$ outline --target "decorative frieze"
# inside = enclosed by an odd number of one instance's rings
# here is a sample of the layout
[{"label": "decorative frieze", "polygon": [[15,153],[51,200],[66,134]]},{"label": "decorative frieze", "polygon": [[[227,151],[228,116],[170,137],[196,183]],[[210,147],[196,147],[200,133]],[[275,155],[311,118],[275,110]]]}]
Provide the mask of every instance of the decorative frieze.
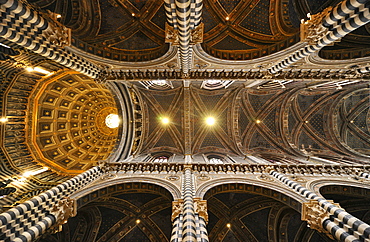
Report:
[{"label": "decorative frieze", "polygon": [[[261,176],[260,179],[265,179],[266,177],[260,175],[264,173],[268,174],[272,169],[282,174],[289,174],[294,176],[294,179],[298,179],[301,176],[346,176],[350,175],[354,176],[362,172],[370,173],[370,166],[321,165],[295,164],[290,165],[286,164],[282,165],[264,164],[229,164],[191,164],[190,166],[193,171],[201,173],[201,174],[197,176],[199,180],[208,180],[210,179],[205,173],[224,174],[229,173],[242,174],[240,173],[249,174],[257,174]],[[141,173],[145,172],[169,174],[174,174],[183,171],[185,164],[171,163],[161,163],[161,165],[154,163],[147,163],[143,162],[139,163],[121,162],[111,162],[105,164],[103,169],[107,172],[128,173]]]}]

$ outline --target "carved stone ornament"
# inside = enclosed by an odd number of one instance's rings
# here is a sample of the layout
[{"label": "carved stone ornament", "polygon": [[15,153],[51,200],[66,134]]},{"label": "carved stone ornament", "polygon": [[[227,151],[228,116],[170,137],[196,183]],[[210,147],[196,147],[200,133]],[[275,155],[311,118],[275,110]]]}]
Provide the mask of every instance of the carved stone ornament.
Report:
[{"label": "carved stone ornament", "polygon": [[190,44],[195,45],[195,44],[199,44],[203,42],[204,25],[203,23],[200,23],[196,28],[191,30],[190,40]]},{"label": "carved stone ornament", "polygon": [[43,36],[52,43],[60,47],[69,46],[71,45],[71,29],[68,28],[61,24],[57,19],[58,19],[57,14],[53,13],[52,12],[48,10],[49,15],[43,14],[41,15],[47,20],[48,24],[48,27],[42,33]]},{"label": "carved stone ornament", "polygon": [[207,201],[205,200],[200,200],[200,198],[195,198],[194,201],[194,205],[195,213],[199,215],[201,217],[208,223],[207,203]]},{"label": "carved stone ornament", "polygon": [[311,45],[315,45],[318,41],[320,39],[325,36],[328,32],[328,29],[322,25],[323,19],[331,12],[332,8],[331,6],[314,15],[310,15],[308,14],[309,19],[306,21],[302,20],[301,22],[300,29],[300,37],[302,42],[307,42]]},{"label": "carved stone ornament", "polygon": [[178,30],[174,29],[175,28],[166,23],[165,26],[165,43],[171,43],[173,45],[179,45],[179,34]]},{"label": "carved stone ornament", "polygon": [[272,182],[275,180],[273,179],[269,176],[265,175],[267,174],[262,174],[258,176],[257,175],[257,179],[263,180],[268,182]]},{"label": "carved stone ornament", "polygon": [[[334,239],[331,234],[327,230],[322,227],[322,224],[324,220],[329,219],[330,215],[327,211],[320,206],[317,200],[311,200],[302,204],[302,207],[301,220],[306,221],[307,221],[309,227],[318,231],[325,234],[332,239]],[[337,206],[338,207],[340,207],[340,205],[330,200],[327,200],[331,203]]]},{"label": "carved stone ornament", "polygon": [[180,215],[182,213],[183,209],[184,201],[181,199],[176,200],[178,201],[173,201],[172,204],[172,210],[171,221],[175,221],[173,220]]},{"label": "carved stone ornament", "polygon": [[199,181],[200,180],[203,181],[210,180],[210,177],[202,173],[203,174],[201,174],[197,177]]},{"label": "carved stone ornament", "polygon": [[173,175],[169,176],[165,179],[172,181],[176,181],[180,179],[180,177],[176,175]]},{"label": "carved stone ornament", "polygon": [[118,176],[116,174],[108,173],[106,174],[104,174],[101,178],[101,180],[107,180],[116,178]]},{"label": "carved stone ornament", "polygon": [[76,216],[77,212],[77,205],[76,200],[68,198],[66,198],[61,200],[51,209],[50,213],[54,215],[56,219],[56,223],[51,227],[52,232],[55,233],[60,232],[62,229],[62,225],[66,223],[70,217],[72,217]]}]

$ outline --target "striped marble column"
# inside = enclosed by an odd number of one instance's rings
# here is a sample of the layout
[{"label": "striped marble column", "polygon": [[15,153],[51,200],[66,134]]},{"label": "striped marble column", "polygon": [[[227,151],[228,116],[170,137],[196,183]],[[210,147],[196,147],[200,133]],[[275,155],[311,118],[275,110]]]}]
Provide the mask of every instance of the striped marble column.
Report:
[{"label": "striped marble column", "polygon": [[170,241],[173,242],[181,242],[182,240],[182,231],[183,221],[183,217],[180,213],[173,221],[173,223],[171,237]]},{"label": "striped marble column", "polygon": [[196,230],[196,222],[194,204],[194,200],[193,198],[194,194],[193,179],[193,175],[190,167],[186,167],[184,172],[183,179],[183,197],[184,203],[182,215],[183,213],[182,241],[185,242],[192,242],[197,241]]},{"label": "striped marble column", "polygon": [[22,3],[20,0],[0,0],[0,11],[1,15],[0,22],[0,37],[4,38],[44,57],[52,60],[64,66],[82,73],[93,78],[97,78],[102,71],[101,69],[92,63],[61,47],[57,47],[44,35],[45,31],[53,32],[53,28],[50,28],[51,24],[35,11]]},{"label": "striped marble column", "polygon": [[104,173],[100,167],[93,167],[87,171],[41,194],[1,214],[0,215],[0,241],[32,241],[53,225],[59,220],[58,214],[63,214],[58,212],[58,206],[60,202],[66,199],[79,190],[100,177]]},{"label": "striped marble column", "polygon": [[197,237],[197,241],[200,242],[207,242],[209,241],[208,236],[208,234],[206,226],[206,221],[203,217],[198,214],[197,213],[195,217],[196,219]]},{"label": "striped marble column", "polygon": [[352,235],[351,235],[343,229],[329,219],[327,219],[323,221],[323,226],[333,237],[338,239],[339,241],[350,242],[358,242],[363,241],[365,240],[361,240]]},{"label": "striped marble column", "polygon": [[[329,213],[333,223],[337,225],[342,224],[343,229],[347,234],[353,235],[353,239],[358,239],[361,241],[368,239],[370,240],[370,226],[362,221],[351,215],[342,209],[338,207],[306,188],[297,183],[292,181],[283,175],[275,171],[271,171],[270,174],[284,184],[292,189],[303,197],[307,199],[317,200],[321,208],[322,208]],[[335,233],[335,238],[342,241],[341,238],[343,237],[340,232],[342,230],[336,230],[340,231]],[[327,229],[327,225],[321,224],[326,229]],[[357,241],[347,239],[346,241]],[[331,234],[333,230],[328,230]]]},{"label": "striped marble column", "polygon": [[[359,6],[363,11],[352,15],[342,23],[338,25],[334,28],[330,29],[326,35],[318,40],[316,44],[306,46],[295,52],[268,69],[269,73],[275,73],[304,58],[330,44],[338,40],[354,30],[370,22],[370,18],[369,3],[370,2],[366,1],[366,5],[362,6],[362,5]],[[351,2],[351,0],[348,0],[344,2]]]},{"label": "striped marble column", "polygon": [[325,27],[330,29],[334,27],[339,24],[342,24],[352,16],[353,16],[365,10],[365,3],[369,0],[346,0],[348,1],[344,1],[333,8],[329,15],[324,19],[322,25]]}]

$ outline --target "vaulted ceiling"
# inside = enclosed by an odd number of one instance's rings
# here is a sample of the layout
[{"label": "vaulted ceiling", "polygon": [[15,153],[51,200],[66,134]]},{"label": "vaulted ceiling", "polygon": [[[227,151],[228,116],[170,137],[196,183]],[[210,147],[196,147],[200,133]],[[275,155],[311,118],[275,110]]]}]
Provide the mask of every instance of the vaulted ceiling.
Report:
[{"label": "vaulted ceiling", "polygon": [[[139,62],[152,60],[164,56],[169,49],[169,44],[165,44],[165,15],[163,2],[154,0],[111,0],[107,1],[99,0],[88,1],[37,0],[30,0],[29,3],[62,15],[61,22],[72,30],[72,45],[91,54],[113,60],[129,62]],[[299,31],[300,19],[307,19],[306,13],[316,14],[329,6],[336,4],[339,0],[320,0],[316,1],[298,0],[249,0],[215,1],[205,0],[203,9],[202,20],[204,24],[204,39],[202,46],[205,52],[217,58],[229,60],[250,60],[269,55],[284,50],[300,41]],[[320,52],[320,56],[327,59],[347,59],[368,56],[370,49],[367,44],[369,40],[370,30],[368,26],[364,26],[345,37],[333,46],[326,47]]]},{"label": "vaulted ceiling", "polygon": [[[173,87],[166,90],[147,90],[138,83],[134,89],[142,102],[143,122],[141,137],[142,141],[139,154],[147,154],[159,152],[167,152],[184,155],[186,148],[186,135],[190,136],[191,144],[189,145],[192,154],[200,154],[213,152],[241,156],[253,154],[269,157],[274,160],[270,154],[279,155],[305,156],[312,155],[331,157],[340,154],[348,157],[354,154],[360,157],[367,157],[370,153],[368,141],[370,132],[369,118],[369,90],[366,83],[362,86],[337,90],[284,88],[276,90],[246,89],[242,83],[235,82],[226,89],[212,90],[200,89],[195,82],[190,88],[181,87],[181,82],[173,82]],[[209,116],[213,116],[217,123],[213,126],[206,126],[205,119]],[[191,118],[187,123],[184,112],[188,108]],[[169,118],[170,124],[164,124],[160,121],[164,117]],[[189,92],[190,103],[186,103],[184,95]]]}]

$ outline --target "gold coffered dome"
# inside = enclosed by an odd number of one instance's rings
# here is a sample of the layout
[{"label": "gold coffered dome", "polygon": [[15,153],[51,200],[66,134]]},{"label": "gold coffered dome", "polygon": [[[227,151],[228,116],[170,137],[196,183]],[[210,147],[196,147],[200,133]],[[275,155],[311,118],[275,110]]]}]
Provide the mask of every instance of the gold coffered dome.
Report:
[{"label": "gold coffered dome", "polygon": [[107,117],[112,114],[117,115],[117,109],[115,101],[110,91],[102,85],[96,83],[91,79],[76,72],[67,71],[58,74],[39,83],[31,102],[35,114],[30,121],[32,125],[32,131],[29,136],[31,147],[37,159],[49,166],[57,171],[69,174],[79,173],[89,168],[97,161],[107,159],[111,153],[116,143],[118,132],[118,127],[108,127],[106,123]]}]

